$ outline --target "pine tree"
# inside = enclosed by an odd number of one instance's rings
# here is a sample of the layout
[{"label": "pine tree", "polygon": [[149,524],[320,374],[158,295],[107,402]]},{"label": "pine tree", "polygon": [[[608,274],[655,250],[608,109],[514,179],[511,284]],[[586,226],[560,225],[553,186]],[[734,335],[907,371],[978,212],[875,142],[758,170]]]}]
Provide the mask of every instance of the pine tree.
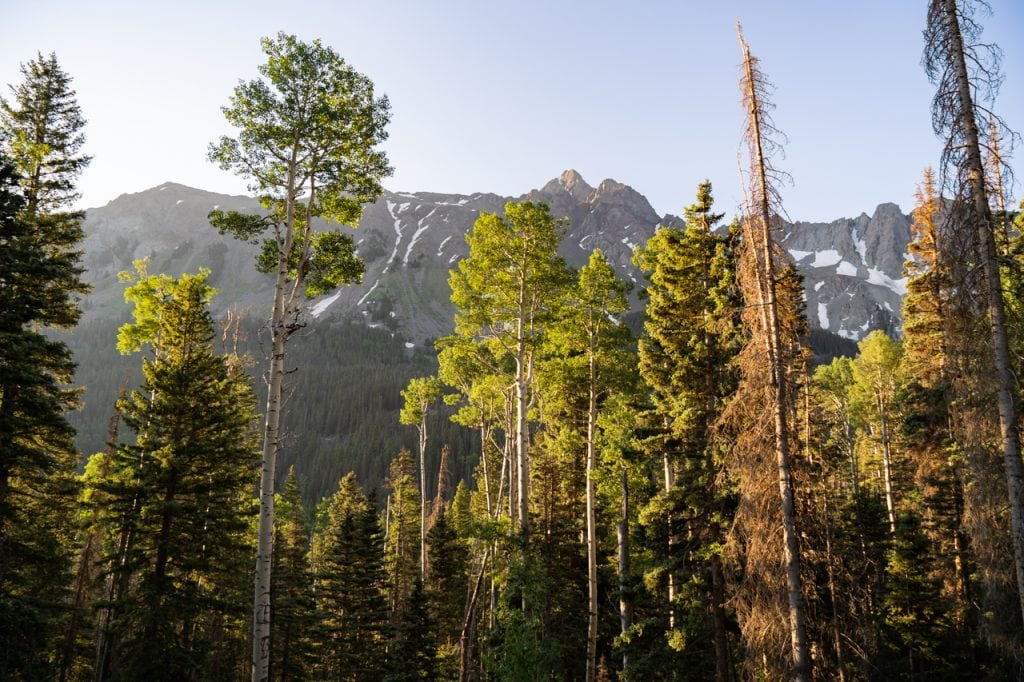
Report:
[{"label": "pine tree", "polygon": [[411,590],[400,611],[400,616],[396,625],[394,642],[389,652],[389,670],[384,678],[385,682],[416,682],[422,680],[439,680],[436,656],[436,643],[434,637],[434,624],[427,595],[422,581],[417,576]]},{"label": "pine tree", "polygon": [[282,681],[307,679],[312,670],[313,646],[317,626],[313,589],[313,576],[308,557],[309,536],[297,480],[292,468],[286,478],[282,493],[275,507],[279,512],[276,519],[274,564],[272,575],[272,607],[274,615],[272,623],[272,657],[270,673],[272,679]]},{"label": "pine tree", "polygon": [[393,622],[411,592],[415,578],[419,573],[419,514],[422,507],[415,481],[416,467],[409,451],[403,448],[390,464],[386,482],[391,491],[385,510],[385,569],[387,576],[389,613]]},{"label": "pine tree", "polygon": [[314,564],[317,606],[324,630],[317,657],[318,665],[313,678],[365,682],[381,679],[385,671],[388,622],[388,607],[385,593],[386,579],[383,563],[383,537],[373,500],[365,495],[351,472],[340,480],[338,490],[329,502],[327,524],[314,535]]},{"label": "pine tree", "polygon": [[270,659],[271,577],[274,500],[287,341],[302,325],[303,297],[319,295],[362,278],[363,264],[355,254],[353,238],[336,230],[315,231],[314,219],[356,225],[364,205],[381,195],[380,180],[390,173],[385,154],[375,147],[385,139],[390,107],[386,98],[375,97],[372,82],[351,68],[337,53],[315,40],[308,44],[281,32],[276,38],[261,40],[267,63],[258,67],[263,78],[239,84],[224,112],[227,121],[239,129],[238,138],[222,137],[208,150],[211,161],[250,180],[268,215],[211,212],[212,225],[241,239],[263,243],[256,268],[275,277],[275,294],[270,318],[271,350],[260,491],[260,514],[253,611],[253,681],[267,681]]},{"label": "pine tree", "polygon": [[62,69],[53,53],[46,57],[39,53],[36,58],[21,66],[22,83],[11,87],[12,100],[0,99],[0,136],[22,179],[27,213],[31,215],[53,214],[67,208],[79,198],[75,185],[77,178],[90,162],[91,157],[80,154],[86,138],[82,130],[85,122],[71,85],[71,77]]},{"label": "pine tree", "polygon": [[[247,533],[253,510],[250,494],[257,462],[254,435],[254,395],[238,363],[213,351],[213,322],[206,307],[213,292],[203,273],[175,280],[166,276],[143,276],[125,298],[141,298],[159,310],[152,333],[141,333],[131,324],[122,336],[123,347],[140,338],[153,347],[153,357],[143,361],[144,385],[119,403],[126,424],[137,434],[135,443],[117,448],[97,511],[113,531],[127,521],[133,530],[130,544],[105,548],[106,570],[130,586],[105,606],[114,614],[110,625],[114,643],[109,661],[100,660],[97,678],[174,679],[201,677],[212,679],[238,671],[242,659],[240,645],[229,652],[221,649],[244,642],[240,576],[244,576],[249,543]],[[152,320],[140,312],[139,321]]]},{"label": "pine tree", "polygon": [[[734,233],[716,234],[721,215],[714,213],[711,183],[699,184],[695,203],[685,209],[686,229],[662,228],[633,257],[648,274],[647,304],[639,352],[640,371],[652,393],[654,432],[645,437],[647,448],[662,459],[665,486],[644,515],[651,520],[663,515],[667,540],[667,581],[670,614],[669,624],[676,646],[715,653],[704,665],[715,668],[717,679],[729,679],[732,674],[724,606],[725,586],[720,551],[731,515],[730,493],[722,483],[722,447],[713,434],[714,425],[736,386],[735,356],[740,347],[736,310],[739,306],[733,249]],[[676,619],[680,602],[688,606]]]},{"label": "pine tree", "polygon": [[427,535],[430,571],[426,588],[429,611],[435,624],[439,663],[439,669],[446,680],[457,676],[458,650],[463,621],[468,579],[468,549],[454,526],[449,520],[449,515],[442,510]]},{"label": "pine tree", "polygon": [[74,198],[74,180],[89,159],[75,155],[83,142],[81,116],[67,77],[52,55],[21,66],[26,81],[12,89],[13,100],[0,100],[0,243],[0,471],[0,652],[0,677],[50,677],[45,648],[61,639],[53,632],[64,612],[70,558],[78,455],[72,443],[73,431],[63,415],[77,404],[76,391],[67,388],[75,368],[66,345],[45,335],[46,329],[71,329],[79,320],[78,298],[89,290],[81,280],[78,245],[82,238],[81,214],[64,210]]}]

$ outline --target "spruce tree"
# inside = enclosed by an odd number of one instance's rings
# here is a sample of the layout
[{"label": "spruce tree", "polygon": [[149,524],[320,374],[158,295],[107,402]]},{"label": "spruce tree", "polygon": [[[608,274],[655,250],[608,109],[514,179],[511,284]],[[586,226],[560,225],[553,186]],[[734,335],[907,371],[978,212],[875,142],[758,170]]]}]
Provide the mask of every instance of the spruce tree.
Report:
[{"label": "spruce tree", "polygon": [[77,404],[76,392],[68,388],[75,367],[66,345],[45,335],[46,329],[71,329],[79,319],[78,298],[89,290],[81,280],[78,245],[82,238],[81,214],[65,210],[76,197],[73,181],[89,159],[76,155],[84,140],[81,131],[83,122],[68,78],[52,55],[21,66],[25,81],[12,89],[12,100],[0,100],[0,337],[0,634],[0,677],[48,677],[47,647],[59,639],[52,630],[63,615],[70,557],[78,455],[72,443],[73,431],[63,415]]},{"label": "spruce tree", "polygon": [[387,576],[389,612],[392,621],[410,596],[415,577],[420,573],[419,567],[420,511],[422,507],[415,481],[416,467],[409,451],[403,448],[391,463],[388,470],[387,485],[391,491],[385,508],[385,568]]},{"label": "spruce tree", "polygon": [[21,65],[22,83],[11,87],[11,100],[0,99],[0,135],[22,178],[27,211],[30,215],[51,214],[64,210],[79,198],[75,184],[78,177],[91,161],[91,157],[80,154],[85,141],[83,130],[85,122],[71,85],[71,78],[61,67],[54,52],[45,58],[40,52],[35,59]]},{"label": "spruce tree", "polygon": [[318,666],[313,677],[325,679],[365,682],[381,679],[385,671],[388,628],[388,608],[385,591],[386,579],[383,562],[383,537],[373,500],[365,495],[351,472],[340,481],[338,490],[329,502],[327,522],[314,539],[316,560],[314,564],[317,606],[324,630],[318,653]]},{"label": "spruce tree", "polygon": [[271,632],[272,641],[271,679],[283,681],[308,679],[313,665],[313,641],[317,634],[312,570],[309,561],[309,537],[298,484],[293,469],[289,473],[275,507],[279,512],[276,517],[274,565],[272,575],[272,607],[274,615]]},{"label": "spruce tree", "polygon": [[457,667],[457,656],[460,633],[462,628],[468,579],[468,551],[464,541],[460,538],[454,525],[449,519],[449,514],[442,510],[427,536],[429,565],[431,569],[426,586],[426,592],[431,614],[436,627],[438,652],[442,661],[449,659]]},{"label": "spruce tree", "polygon": [[723,446],[714,437],[714,426],[737,383],[734,358],[741,345],[736,315],[739,302],[735,279],[734,233],[717,231],[722,215],[714,213],[711,183],[703,182],[697,188],[696,202],[685,209],[686,227],[660,229],[634,257],[649,279],[643,333],[639,345],[639,370],[650,390],[654,409],[646,418],[651,428],[644,438],[647,449],[661,458],[663,490],[651,503],[644,516],[663,530],[667,544],[658,553],[664,560],[669,602],[669,628],[675,630],[673,641],[686,648],[715,654],[704,665],[714,668],[719,679],[728,679],[731,666],[724,599],[725,586],[720,551],[731,516],[730,492],[722,483]]},{"label": "spruce tree", "polygon": [[384,678],[385,682],[417,682],[423,680],[433,681],[439,679],[434,624],[427,594],[422,581],[417,576],[410,592],[400,611],[400,615],[395,627],[394,640],[389,652],[389,670]]},{"label": "spruce tree", "polygon": [[247,532],[254,511],[251,495],[257,463],[254,424],[254,396],[239,363],[213,351],[213,322],[206,307],[213,292],[203,273],[175,279],[165,276],[142,276],[125,296],[143,301],[136,319],[145,324],[148,312],[158,308],[154,326],[141,333],[136,325],[125,325],[121,347],[131,349],[135,340],[152,345],[152,357],[143,360],[144,385],[118,403],[125,422],[137,435],[134,443],[120,446],[114,456],[97,511],[114,533],[126,523],[132,530],[130,543],[106,547],[104,558],[106,571],[129,588],[118,592],[106,606],[110,611],[110,655],[98,662],[97,678],[165,679],[208,678],[234,674],[240,667],[244,605],[239,578],[245,574],[246,555],[250,548]]}]

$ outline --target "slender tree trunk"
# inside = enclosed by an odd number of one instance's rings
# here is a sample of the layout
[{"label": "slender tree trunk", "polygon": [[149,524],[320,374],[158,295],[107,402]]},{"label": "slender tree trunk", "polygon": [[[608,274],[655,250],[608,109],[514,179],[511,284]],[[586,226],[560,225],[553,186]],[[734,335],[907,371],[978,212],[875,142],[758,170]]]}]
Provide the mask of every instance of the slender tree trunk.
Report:
[{"label": "slender tree trunk", "polygon": [[597,413],[596,376],[593,353],[591,351],[589,361],[590,369],[588,402],[586,456],[586,517],[588,584],[588,621],[586,681],[593,682],[596,678],[596,654],[598,630],[597,537],[596,529],[595,488],[596,462],[596,427]]},{"label": "slender tree trunk", "polygon": [[418,429],[419,441],[420,510],[420,579],[425,582],[427,566],[426,549],[426,518],[427,492],[425,475],[426,471],[425,455],[427,443],[426,411],[424,411],[424,417]]},{"label": "slender tree trunk", "polygon": [[[625,637],[629,632],[632,626],[633,608],[629,596],[627,583],[630,572],[629,502],[628,477],[626,467],[621,466],[621,505],[620,516],[617,525],[618,575],[619,597],[620,632]],[[624,650],[622,658],[623,672],[625,679],[629,679],[630,667],[629,654]]]},{"label": "slender tree trunk", "polygon": [[714,634],[716,669],[716,679],[720,682],[730,682],[734,679],[728,639],[726,612],[724,606],[726,599],[726,583],[720,555],[715,554],[710,561],[711,587],[711,606]]},{"label": "slender tree trunk", "polygon": [[528,523],[528,486],[527,433],[526,382],[522,367],[522,360],[518,360],[517,364],[516,399],[516,433],[515,437],[516,457],[516,517],[522,539],[525,547],[529,534]]},{"label": "slender tree trunk", "polygon": [[760,302],[765,328],[772,387],[776,453],[784,540],[784,557],[794,680],[809,681],[811,677],[811,663],[801,582],[799,547],[796,528],[795,495],[790,458],[786,413],[786,382],[780,336],[778,310],[775,287],[775,275],[771,249],[769,189],[766,166],[762,145],[761,119],[763,111],[755,85],[756,79],[749,49],[741,37],[747,90],[746,94],[750,105],[750,130],[754,161],[752,171],[757,188],[755,195],[758,201],[756,221],[760,243]]},{"label": "slender tree trunk", "polygon": [[880,422],[880,432],[882,443],[883,467],[885,495],[890,534],[895,536],[896,528],[895,505],[893,487],[891,443],[889,436],[887,413],[880,395],[877,400]]},{"label": "slender tree trunk", "polygon": [[476,634],[476,630],[479,596],[486,570],[490,549],[485,553],[479,570],[473,584],[465,610],[463,625],[460,634],[460,653],[459,682],[467,682],[470,678],[470,668],[472,664]]},{"label": "slender tree trunk", "polygon": [[[489,518],[492,514],[492,498],[489,469],[487,454],[488,430],[486,423],[483,416],[480,427],[481,449],[481,462],[483,478],[485,503],[486,511]],[[480,413],[483,415],[483,408]]]},{"label": "slender tree trunk", "polygon": [[[285,369],[285,348],[289,333],[287,319],[289,307],[286,297],[289,281],[289,265],[288,258],[294,238],[294,198],[289,194],[286,210],[287,214],[283,237],[278,235],[278,262],[271,322],[272,344],[259,495],[260,508],[259,512],[256,565],[255,569],[252,650],[252,682],[264,682],[269,679],[271,606],[271,571],[272,563],[276,461],[280,446],[280,425]],[[290,177],[289,186],[294,186],[294,160],[289,172]]]},{"label": "slender tree trunk", "polygon": [[[675,537],[674,516],[670,508],[667,514],[668,553],[669,567],[667,573],[667,592],[668,621],[670,630],[675,627],[675,603],[676,593],[675,572],[671,566],[675,553]],[[664,488],[666,495],[669,495],[674,484],[674,471],[667,453],[663,457]]]},{"label": "slender tree trunk", "polygon": [[950,33],[950,58],[956,75],[960,121],[967,158],[967,177],[984,276],[997,392],[997,400],[1005,473],[1007,481],[1011,527],[1019,604],[1024,619],[1024,464],[1021,459],[1020,439],[1014,395],[1015,386],[1009,352],[1003,300],[990,211],[986,192],[984,168],[970,80],[965,58],[956,0],[942,0]]},{"label": "slender tree trunk", "polygon": [[836,594],[831,537],[831,514],[828,502],[829,491],[825,491],[824,500],[824,515],[826,550],[828,585],[832,614],[832,632],[837,661],[839,682],[845,682],[845,665],[838,618],[838,608]]}]

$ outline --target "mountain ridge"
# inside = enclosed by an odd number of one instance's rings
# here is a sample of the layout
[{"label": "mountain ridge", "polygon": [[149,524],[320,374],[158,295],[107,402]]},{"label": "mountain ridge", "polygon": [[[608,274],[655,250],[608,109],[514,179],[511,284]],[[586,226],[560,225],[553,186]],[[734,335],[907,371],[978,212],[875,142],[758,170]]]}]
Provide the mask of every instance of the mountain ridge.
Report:
[{"label": "mountain ridge", "polygon": [[[681,219],[669,213],[660,217],[643,195],[629,185],[609,178],[592,187],[577,171],[570,169],[516,198],[490,193],[455,194],[386,191],[377,201],[366,206],[355,235],[358,253],[367,265],[363,281],[309,303],[312,317],[361,319],[370,326],[383,326],[416,346],[451,331],[452,313],[447,285],[448,270],[469,253],[465,237],[481,210],[501,214],[508,200],[544,201],[566,225],[560,254],[572,265],[582,265],[593,248],[601,248],[622,277],[641,287],[643,276],[631,262],[632,252],[662,226],[683,224]],[[217,308],[240,307],[257,311],[269,302],[270,279],[255,272],[251,262],[256,248],[221,235],[207,225],[209,210],[260,211],[258,201],[244,195],[225,195],[169,181],[145,191],[122,194],[104,206],[86,210],[83,262],[94,291],[82,305],[87,316],[119,316],[125,310],[116,276],[137,258],[151,257],[150,271],[174,274],[206,267],[212,270],[211,280],[221,293]],[[875,327],[894,333],[900,331],[900,302],[906,286],[902,273],[910,222],[895,203],[880,203],[872,213],[825,223],[783,222],[778,237],[804,277],[808,317],[812,326],[855,341]]]}]

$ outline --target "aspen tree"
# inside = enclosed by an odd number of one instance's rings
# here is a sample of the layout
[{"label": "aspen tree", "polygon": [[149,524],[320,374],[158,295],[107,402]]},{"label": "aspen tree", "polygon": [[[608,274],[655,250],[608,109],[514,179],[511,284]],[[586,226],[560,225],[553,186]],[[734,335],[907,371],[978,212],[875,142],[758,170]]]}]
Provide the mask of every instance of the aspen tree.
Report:
[{"label": "aspen tree", "polygon": [[305,44],[293,36],[282,34],[261,40],[267,63],[258,67],[262,78],[238,84],[223,115],[238,131],[237,138],[223,136],[209,147],[209,160],[251,181],[250,187],[268,213],[259,216],[213,210],[209,217],[214,227],[239,239],[263,244],[256,268],[275,277],[274,299],[269,323],[272,343],[260,489],[260,512],[254,588],[253,647],[253,682],[268,680],[270,659],[271,580],[274,500],[277,455],[281,445],[280,427],[287,341],[302,325],[303,299],[361,279],[363,269],[350,236],[335,230],[315,231],[314,219],[357,225],[363,206],[382,194],[381,179],[391,173],[384,153],[375,147],[385,139],[390,107],[386,98],[375,96],[372,81],[350,67],[337,53],[317,40]]}]

